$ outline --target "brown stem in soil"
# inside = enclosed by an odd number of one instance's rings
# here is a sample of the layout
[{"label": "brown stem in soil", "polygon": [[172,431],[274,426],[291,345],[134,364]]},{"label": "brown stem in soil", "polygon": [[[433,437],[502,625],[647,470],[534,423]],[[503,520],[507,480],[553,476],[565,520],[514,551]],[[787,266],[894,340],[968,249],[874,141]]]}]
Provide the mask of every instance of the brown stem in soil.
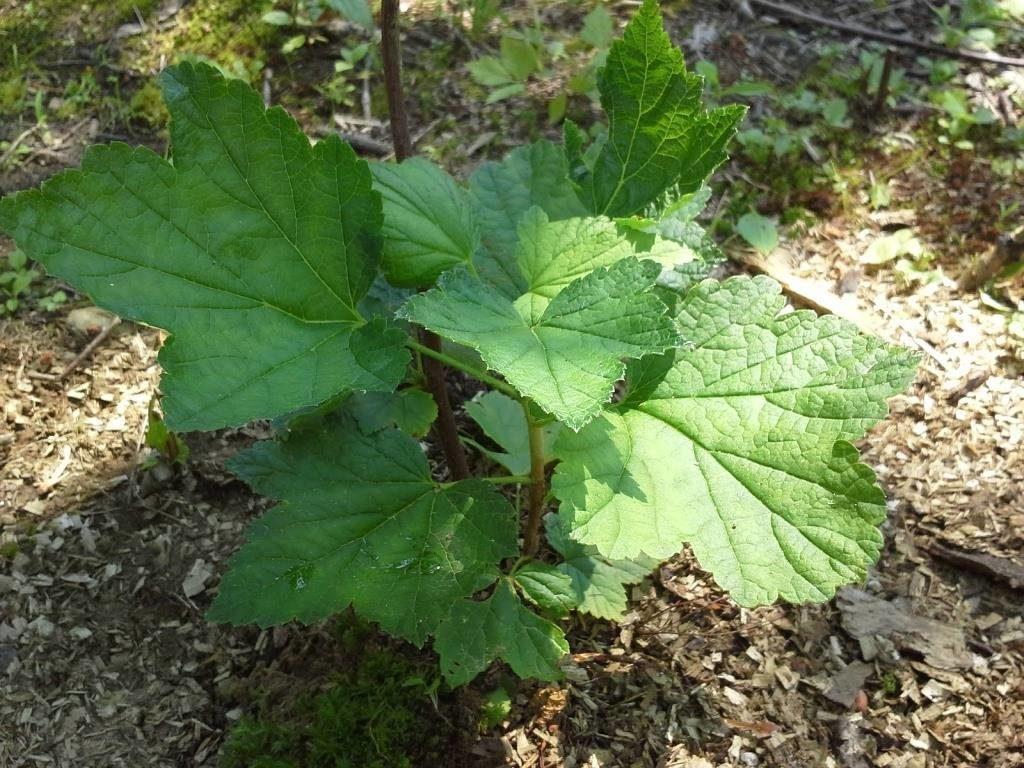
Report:
[{"label": "brown stem in soil", "polygon": [[524,539],[524,554],[535,555],[539,547],[541,523],[547,489],[546,483],[543,426],[534,422],[530,415],[528,404],[523,404],[527,416],[531,465],[530,475],[532,481],[529,487],[529,510]]},{"label": "brown stem in soil", "polygon": [[[401,55],[399,22],[399,0],[382,0],[380,21],[381,33],[381,49],[392,139],[396,160],[401,162],[413,154],[401,74]],[[444,368],[437,360],[422,355],[422,364],[428,387],[437,405],[438,415],[435,428],[451,474],[457,480],[468,478],[470,474],[466,457],[459,435],[448,394]],[[420,332],[421,343],[437,352],[441,352],[441,339],[435,334],[422,328]]]}]

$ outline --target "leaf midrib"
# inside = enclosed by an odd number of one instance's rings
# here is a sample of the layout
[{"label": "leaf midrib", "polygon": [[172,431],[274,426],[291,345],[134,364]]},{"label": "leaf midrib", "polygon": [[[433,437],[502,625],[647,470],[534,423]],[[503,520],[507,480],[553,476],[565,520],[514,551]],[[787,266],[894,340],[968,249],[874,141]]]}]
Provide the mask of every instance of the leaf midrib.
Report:
[{"label": "leaf midrib", "polygon": [[[345,301],[312,265],[298,246],[285,231],[279,222],[270,212],[263,200],[254,189],[247,175],[243,172],[228,145],[217,129],[215,122],[204,111],[190,88],[185,87],[184,90],[198,112],[206,116],[209,125],[209,129],[217,139],[239,177],[243,180],[269,221],[275,226],[285,240],[292,248],[309,270],[339,303],[358,317],[358,312]],[[290,165],[285,163],[286,171],[289,181],[292,202],[294,208],[294,187],[291,180],[291,172]],[[269,127],[274,128],[264,112],[263,118]],[[282,136],[280,130],[276,130],[279,145],[281,144]],[[308,148],[312,156],[312,147]],[[282,158],[284,154],[282,146]],[[311,159],[315,162],[315,156]]]}]

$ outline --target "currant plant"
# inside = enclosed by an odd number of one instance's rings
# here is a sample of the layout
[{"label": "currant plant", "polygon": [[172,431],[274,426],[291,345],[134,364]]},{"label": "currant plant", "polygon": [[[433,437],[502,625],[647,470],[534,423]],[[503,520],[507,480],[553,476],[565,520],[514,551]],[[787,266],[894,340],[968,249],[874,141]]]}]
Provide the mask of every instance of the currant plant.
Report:
[{"label": "currant plant", "polygon": [[[826,600],[843,584],[861,579],[882,545],[883,494],[851,443],[886,413],[885,399],[905,387],[916,369],[913,355],[864,336],[838,318],[785,311],[778,285],[765,278],[702,279],[721,254],[694,219],[709,197],[704,181],[720,163],[744,110],[734,105],[708,111],[701,104],[702,83],[668,40],[655,2],[648,0],[611,49],[597,82],[608,123],[595,140],[570,123],[562,146],[542,140],[480,167],[465,186],[425,159],[367,164],[336,136],[312,145],[289,115],[205,65],[180,64],[160,79],[171,118],[172,160],[118,143],[89,149],[80,167],[0,202],[0,225],[32,257],[115,313],[171,333],[160,354],[165,421],[174,430],[209,430],[272,418],[280,436],[240,453],[229,466],[254,489],[281,502],[254,524],[223,579],[209,615],[214,622],[270,624],[321,619],[349,607],[417,646],[432,639],[449,683],[464,684],[500,658],[521,676],[556,679],[567,644],[558,620],[574,610],[613,620],[626,610],[626,589],[687,543],[716,581],[742,605]],[[490,390],[465,405],[489,441],[476,464],[501,467],[494,476],[463,479],[432,468],[421,442],[439,413],[423,386],[424,360],[456,368]],[[418,327],[441,336],[447,347],[423,343]]]}]

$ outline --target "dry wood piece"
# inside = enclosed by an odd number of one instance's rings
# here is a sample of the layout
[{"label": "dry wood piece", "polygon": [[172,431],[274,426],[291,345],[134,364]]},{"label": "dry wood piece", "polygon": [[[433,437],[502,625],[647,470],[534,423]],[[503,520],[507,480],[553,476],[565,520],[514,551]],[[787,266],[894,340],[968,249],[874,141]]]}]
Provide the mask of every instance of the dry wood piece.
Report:
[{"label": "dry wood piece", "polygon": [[339,136],[353,147],[358,152],[372,154],[383,157],[392,154],[393,150],[391,145],[363,134],[340,131]]},{"label": "dry wood piece", "polygon": [[848,708],[852,706],[863,687],[867,678],[874,672],[874,665],[859,661],[854,661],[832,676],[827,687],[823,693],[826,698],[840,705]]},{"label": "dry wood piece", "polygon": [[1015,261],[1024,260],[1024,226],[1015,234],[1005,234],[998,238],[994,246],[972,264],[959,278],[958,285],[963,291],[974,291],[998,276],[1001,271]]},{"label": "dry wood piece", "polygon": [[1005,582],[1015,589],[1024,589],[1024,567],[1010,559],[987,553],[966,551],[954,548],[938,542],[933,542],[927,548],[932,555],[959,568],[963,568],[990,578]]},{"label": "dry wood piece", "polygon": [[942,669],[968,669],[972,663],[971,655],[967,652],[964,630],[947,621],[940,621],[915,614],[904,600],[887,601],[857,589],[847,588],[840,591],[838,601],[844,630],[855,639],[877,636],[886,638],[895,644],[897,648],[920,655],[929,665]]}]

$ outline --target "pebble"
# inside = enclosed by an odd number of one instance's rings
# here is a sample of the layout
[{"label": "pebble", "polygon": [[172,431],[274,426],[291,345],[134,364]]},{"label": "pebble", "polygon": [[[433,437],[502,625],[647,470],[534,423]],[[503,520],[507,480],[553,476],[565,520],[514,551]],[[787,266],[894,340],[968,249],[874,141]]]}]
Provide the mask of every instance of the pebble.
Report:
[{"label": "pebble", "polygon": [[28,628],[41,637],[47,638],[53,635],[56,626],[44,616],[39,616],[28,624]]},{"label": "pebble", "polygon": [[111,313],[96,307],[84,307],[71,310],[66,317],[65,321],[71,330],[75,333],[85,337],[93,336],[101,332],[114,323],[116,316]]},{"label": "pebble", "polygon": [[8,645],[0,645],[0,673],[6,673],[11,667],[11,666],[16,664],[18,660],[16,649],[12,646]]}]

